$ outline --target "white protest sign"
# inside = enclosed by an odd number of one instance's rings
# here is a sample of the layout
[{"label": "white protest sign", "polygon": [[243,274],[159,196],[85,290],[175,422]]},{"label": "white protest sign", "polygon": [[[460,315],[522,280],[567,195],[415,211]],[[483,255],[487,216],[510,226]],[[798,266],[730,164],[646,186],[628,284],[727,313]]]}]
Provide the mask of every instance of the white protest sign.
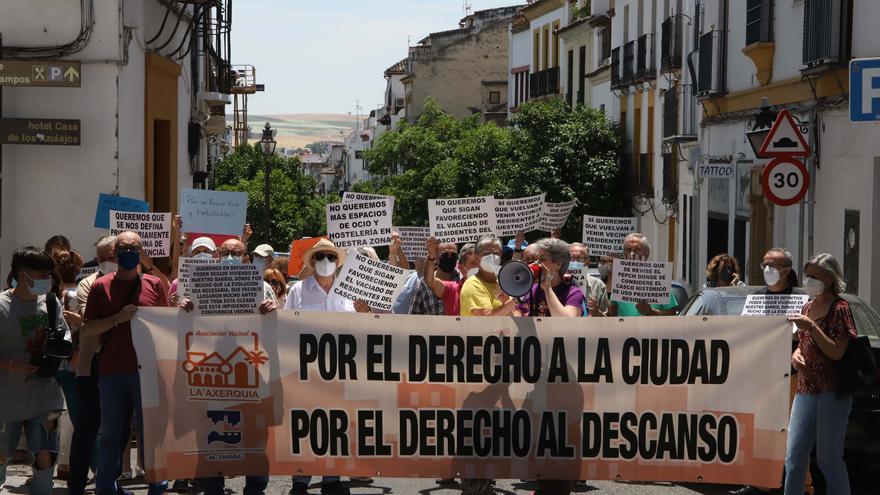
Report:
[{"label": "white protest sign", "polygon": [[330,291],[346,299],[365,301],[372,308],[390,312],[394,303],[399,295],[407,278],[412,271],[403,269],[360,255],[354,250],[349,250],[347,258]]},{"label": "white protest sign", "polygon": [[248,204],[248,195],[244,192],[234,192],[183,188],[181,195],[181,215],[184,231],[210,234],[241,235],[243,227],[247,221],[246,217]]},{"label": "white protest sign", "polygon": [[583,243],[588,248],[590,256],[607,256],[623,252],[623,243],[627,235],[638,231],[637,226],[638,219],[634,217],[604,217],[588,215],[584,215],[583,222]]},{"label": "white protest sign", "polygon": [[407,258],[414,260],[418,258],[426,258],[427,254],[426,239],[431,236],[429,227],[421,227],[408,226],[404,227],[395,227],[392,229],[400,234],[401,246]]},{"label": "white protest sign", "polygon": [[428,206],[430,229],[431,235],[435,237],[442,242],[471,242],[495,233],[496,229],[495,197],[480,197],[444,199],[429,199]]},{"label": "white protest sign", "polygon": [[587,282],[587,270],[589,270],[585,266],[584,268],[572,269],[570,268],[568,271],[572,278],[570,282],[578,287],[589,297],[590,291],[589,285]]},{"label": "white protest sign", "polygon": [[178,265],[178,283],[177,292],[181,298],[190,298],[191,294],[190,289],[190,282],[192,275],[193,266],[197,264],[219,264],[219,259],[213,258],[206,258],[208,259],[189,257],[180,258]]},{"label": "white protest sign", "polygon": [[115,236],[125,231],[134,231],[142,238],[142,253],[152,258],[170,256],[170,239],[171,213],[148,213],[117,211],[112,210],[109,212],[110,234]]},{"label": "white protest sign", "polygon": [[753,294],[747,296],[741,315],[744,316],[793,316],[801,314],[802,309],[809,299],[809,295],[790,294],[792,295],[772,294]]},{"label": "white protest sign", "polygon": [[343,195],[342,202],[363,201],[380,200],[385,199],[389,200],[392,207],[392,213],[395,202],[395,197],[391,196],[374,194],[351,192],[344,192]]},{"label": "white protest sign", "polygon": [[534,196],[514,199],[496,199],[496,215],[497,229],[496,234],[501,237],[515,236],[519,231],[528,232],[535,231],[542,221],[544,201],[546,193]]},{"label": "white protest sign", "polygon": [[335,203],[326,205],[326,214],[329,238],[336,246],[341,248],[371,246],[381,246],[391,244],[393,198],[387,197],[381,199]]},{"label": "white protest sign", "polygon": [[257,314],[259,305],[264,301],[264,284],[261,274],[254,264],[197,263],[193,265],[189,284],[190,298],[195,307],[195,313],[203,316],[218,315],[228,315]]},{"label": "white protest sign", "polygon": [[670,295],[673,263],[669,262],[655,262],[632,260],[615,259],[613,263],[613,272],[612,299],[616,301],[630,302],[634,303],[643,302],[650,304],[668,304],[671,300]]},{"label": "white protest sign", "polygon": [[542,210],[542,219],[539,225],[538,230],[549,232],[562,228],[565,224],[570,214],[577,202],[575,199],[571,201],[562,203],[544,203]]},{"label": "white protest sign", "polygon": [[97,272],[99,270],[99,266],[93,266],[91,267],[84,267],[82,268],[77,276],[78,279],[86,278]]}]

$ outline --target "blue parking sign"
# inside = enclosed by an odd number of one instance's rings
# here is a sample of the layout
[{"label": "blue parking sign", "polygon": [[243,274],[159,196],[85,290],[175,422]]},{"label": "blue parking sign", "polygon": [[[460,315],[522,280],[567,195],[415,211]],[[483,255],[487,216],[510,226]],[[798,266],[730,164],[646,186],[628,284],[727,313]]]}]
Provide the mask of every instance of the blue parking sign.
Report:
[{"label": "blue parking sign", "polygon": [[871,122],[880,121],[880,58],[872,58],[868,59],[854,59],[850,61],[850,122]]}]

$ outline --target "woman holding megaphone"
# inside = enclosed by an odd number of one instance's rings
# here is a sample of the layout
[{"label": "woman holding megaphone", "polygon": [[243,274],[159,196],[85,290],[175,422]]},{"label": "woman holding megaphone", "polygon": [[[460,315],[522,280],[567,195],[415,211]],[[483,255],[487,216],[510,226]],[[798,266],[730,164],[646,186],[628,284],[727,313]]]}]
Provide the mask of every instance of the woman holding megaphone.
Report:
[{"label": "woman holding megaphone", "polygon": [[582,289],[572,284],[564,281],[564,276],[567,272],[570,259],[569,244],[559,239],[553,238],[546,238],[537,242],[538,254],[538,261],[531,265],[535,274],[535,282],[528,294],[522,296],[514,314],[518,316],[526,316],[545,317],[549,316],[572,317],[578,317],[584,315],[585,299]]}]

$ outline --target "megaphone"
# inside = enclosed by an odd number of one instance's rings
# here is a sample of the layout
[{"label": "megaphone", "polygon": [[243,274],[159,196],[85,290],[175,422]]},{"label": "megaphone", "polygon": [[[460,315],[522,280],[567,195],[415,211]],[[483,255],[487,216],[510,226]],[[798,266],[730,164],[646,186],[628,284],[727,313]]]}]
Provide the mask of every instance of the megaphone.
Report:
[{"label": "megaphone", "polygon": [[502,266],[497,276],[499,285],[502,291],[512,297],[521,297],[529,293],[532,288],[535,278],[533,270],[528,264],[518,260],[508,262]]}]

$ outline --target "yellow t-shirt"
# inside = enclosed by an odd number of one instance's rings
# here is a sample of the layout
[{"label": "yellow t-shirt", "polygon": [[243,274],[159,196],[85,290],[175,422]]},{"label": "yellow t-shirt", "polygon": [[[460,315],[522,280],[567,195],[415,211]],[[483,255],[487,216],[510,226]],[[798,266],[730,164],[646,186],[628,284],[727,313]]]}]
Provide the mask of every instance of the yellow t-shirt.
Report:
[{"label": "yellow t-shirt", "polygon": [[460,298],[460,316],[472,316],[471,309],[484,309],[495,310],[504,304],[494,296],[498,288],[498,284],[487,283],[481,280],[478,276],[475,275],[467,278],[462,288]]}]

